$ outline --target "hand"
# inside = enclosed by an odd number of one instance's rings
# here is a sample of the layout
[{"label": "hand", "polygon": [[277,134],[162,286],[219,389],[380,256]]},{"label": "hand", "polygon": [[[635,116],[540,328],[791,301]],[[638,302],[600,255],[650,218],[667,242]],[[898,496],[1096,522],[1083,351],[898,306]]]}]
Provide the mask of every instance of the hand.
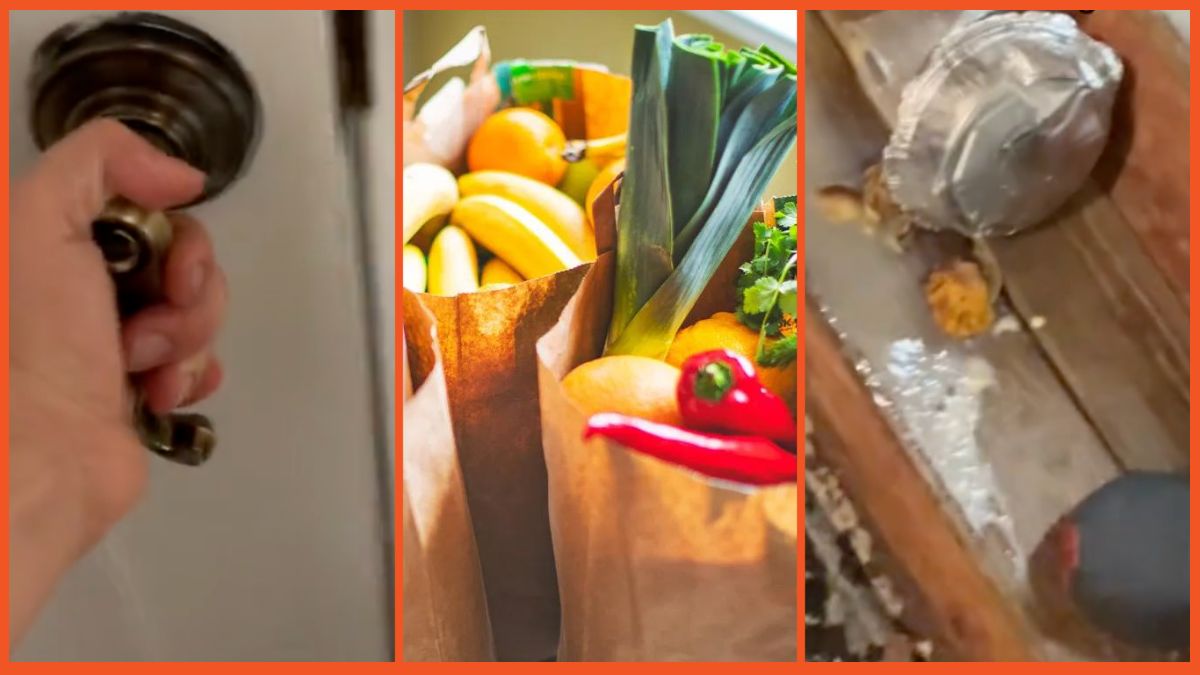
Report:
[{"label": "hand", "polygon": [[135,504],[146,484],[147,456],[131,426],[132,398],[126,380],[135,373],[151,408],[160,413],[210,395],[220,383],[221,369],[209,352],[226,304],[225,281],[203,227],[189,218],[172,214],[176,235],[164,265],[164,302],[138,313],[122,325],[118,317],[113,286],[100,251],[91,239],[91,223],[111,197],[122,196],[145,208],[157,211],[190,201],[203,190],[204,174],[162,154],[118,122],[103,119],[83,126],[49,149],[30,173],[12,186],[10,218],[10,499],[11,623],[14,641],[23,631],[62,573]]}]

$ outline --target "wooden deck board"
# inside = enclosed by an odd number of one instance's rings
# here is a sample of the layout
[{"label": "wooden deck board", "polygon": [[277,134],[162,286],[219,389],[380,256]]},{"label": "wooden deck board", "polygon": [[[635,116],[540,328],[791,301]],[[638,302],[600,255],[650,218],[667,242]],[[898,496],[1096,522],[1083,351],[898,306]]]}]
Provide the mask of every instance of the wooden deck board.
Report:
[{"label": "wooden deck board", "polygon": [[898,562],[900,574],[913,583],[904,585],[915,590],[919,606],[927,610],[914,622],[928,625],[939,647],[958,659],[989,661],[1015,661],[1032,659],[1030,631],[1015,601],[1006,595],[981,569],[969,547],[964,545],[927,481],[900,444],[851,365],[843,358],[838,340],[813,307],[807,311],[805,366],[809,384],[809,411],[820,448],[850,494],[892,558]]},{"label": "wooden deck board", "polygon": [[1046,325],[1033,332],[1124,469],[1162,470],[1187,469],[1189,445],[1188,317],[1164,278],[1138,246],[1138,239],[1106,196],[1088,184],[1050,225],[1020,236],[992,242],[992,248],[1007,278],[1007,296],[1023,317],[1041,317]]},{"label": "wooden deck board", "polygon": [[1189,72],[1187,46],[1159,12],[1139,10],[1131,11],[1099,11],[1080,18],[1081,26],[1091,35],[1113,46],[1122,56],[1127,72],[1114,114],[1112,138],[1094,174],[1104,191],[1108,193],[1147,251],[1185,305],[1189,304],[1190,216]]}]

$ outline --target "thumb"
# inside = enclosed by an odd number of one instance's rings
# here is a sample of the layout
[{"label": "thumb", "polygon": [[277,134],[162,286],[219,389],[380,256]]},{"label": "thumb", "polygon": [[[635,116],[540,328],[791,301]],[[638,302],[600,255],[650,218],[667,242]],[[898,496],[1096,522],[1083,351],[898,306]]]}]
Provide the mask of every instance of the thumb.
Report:
[{"label": "thumb", "polygon": [[58,234],[90,236],[90,224],[110,198],[121,196],[148,210],[161,210],[190,201],[202,192],[205,178],[203,173],[182,161],[166,155],[119,122],[109,119],[99,119],[87,123],[66,136],[47,151],[29,176],[23,189],[29,192],[35,213],[26,213],[28,225],[48,229],[59,228]]}]

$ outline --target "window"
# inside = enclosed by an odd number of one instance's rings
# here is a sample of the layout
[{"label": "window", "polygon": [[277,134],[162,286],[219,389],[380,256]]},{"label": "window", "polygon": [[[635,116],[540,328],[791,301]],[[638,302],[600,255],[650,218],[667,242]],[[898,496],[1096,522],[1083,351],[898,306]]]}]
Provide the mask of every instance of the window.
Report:
[{"label": "window", "polygon": [[750,44],[765,43],[773,48],[786,53],[794,53],[797,45],[797,12],[793,10],[692,10],[688,13]]}]

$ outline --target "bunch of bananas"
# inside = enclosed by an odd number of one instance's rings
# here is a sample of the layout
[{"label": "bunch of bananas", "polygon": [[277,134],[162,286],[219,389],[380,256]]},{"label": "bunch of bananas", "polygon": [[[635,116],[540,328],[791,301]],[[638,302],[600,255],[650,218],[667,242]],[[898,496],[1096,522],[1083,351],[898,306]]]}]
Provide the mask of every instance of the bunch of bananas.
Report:
[{"label": "bunch of bananas", "polygon": [[[418,163],[403,168],[403,284],[409,290],[442,296],[508,287],[527,279],[553,274],[595,259],[596,245],[590,210],[584,209],[623,169],[624,135],[565,148],[561,154],[570,159],[556,187],[513,171],[488,169],[474,170],[456,178],[450,171],[438,165]],[[489,257],[480,270],[480,257]]]}]

